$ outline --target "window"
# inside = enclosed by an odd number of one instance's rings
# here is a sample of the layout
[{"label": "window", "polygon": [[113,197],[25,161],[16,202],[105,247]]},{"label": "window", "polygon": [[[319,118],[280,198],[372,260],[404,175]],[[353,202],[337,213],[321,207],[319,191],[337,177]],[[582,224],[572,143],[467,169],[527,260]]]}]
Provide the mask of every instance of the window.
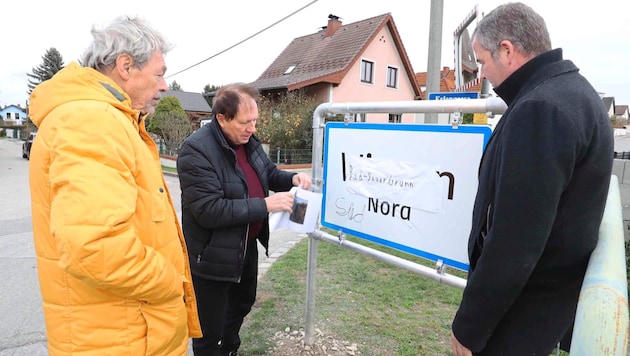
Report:
[{"label": "window", "polygon": [[362,60],[361,65],[361,76],[360,78],[361,82],[366,83],[373,83],[373,71],[374,63],[370,61],[364,60]]},{"label": "window", "polygon": [[11,114],[12,113],[8,112],[6,114],[6,119],[10,120],[11,118]]},{"label": "window", "polygon": [[354,121],[357,122],[366,122],[366,113],[355,113],[354,116]]},{"label": "window", "polygon": [[391,123],[401,123],[402,114],[389,114],[389,117],[388,122]]},{"label": "window", "polygon": [[398,86],[398,68],[396,68],[388,66],[387,71],[387,87],[392,88],[397,88]]},{"label": "window", "polygon": [[18,120],[20,119],[19,113],[15,113],[15,119]]},{"label": "window", "polygon": [[286,74],[290,74],[297,66],[297,64],[292,64],[294,65],[289,66],[285,72],[284,71],[285,76]]}]

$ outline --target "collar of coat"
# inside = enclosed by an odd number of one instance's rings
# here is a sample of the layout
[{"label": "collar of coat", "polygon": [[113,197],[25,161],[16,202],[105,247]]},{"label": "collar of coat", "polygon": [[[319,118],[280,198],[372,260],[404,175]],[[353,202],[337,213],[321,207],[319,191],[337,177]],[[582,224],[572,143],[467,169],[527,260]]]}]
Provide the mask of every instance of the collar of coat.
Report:
[{"label": "collar of coat", "polygon": [[569,61],[563,61],[562,53],[562,49],[558,48],[541,54],[532,59],[519,68],[494,89],[498,96],[502,98],[508,106],[514,101],[523,88],[528,87],[537,86],[542,82],[553,76],[566,72],[579,70]]}]

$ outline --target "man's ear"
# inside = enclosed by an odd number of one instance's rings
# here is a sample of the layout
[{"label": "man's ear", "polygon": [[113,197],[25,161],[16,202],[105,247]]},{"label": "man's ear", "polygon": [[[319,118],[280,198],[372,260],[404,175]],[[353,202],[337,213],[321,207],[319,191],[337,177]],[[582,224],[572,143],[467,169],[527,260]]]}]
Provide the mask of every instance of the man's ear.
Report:
[{"label": "man's ear", "polygon": [[223,125],[225,122],[225,118],[223,114],[219,113],[216,116],[216,120],[217,120],[221,127],[223,127]]},{"label": "man's ear", "polygon": [[515,52],[515,48],[511,41],[505,40],[504,40],[500,42],[500,51],[504,51],[507,57],[510,61],[514,58]]},{"label": "man's ear", "polygon": [[130,71],[134,63],[133,59],[130,55],[126,54],[122,54],[117,57],[116,61],[115,70],[120,77],[124,80],[128,80],[130,76]]}]

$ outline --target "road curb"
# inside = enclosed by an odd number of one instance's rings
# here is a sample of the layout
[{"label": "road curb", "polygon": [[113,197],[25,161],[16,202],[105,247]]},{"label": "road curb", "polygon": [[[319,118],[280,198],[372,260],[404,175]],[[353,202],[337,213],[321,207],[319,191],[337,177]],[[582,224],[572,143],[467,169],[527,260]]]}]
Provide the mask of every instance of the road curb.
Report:
[{"label": "road curb", "polygon": [[[258,279],[260,280],[277,260],[279,258],[289,251],[297,244],[305,238],[307,238],[307,234],[301,234],[295,233],[294,235],[295,237],[285,242],[282,246],[278,247],[275,251],[272,251],[270,255],[266,259],[259,263],[258,274]],[[270,238],[273,238],[273,234],[272,232]]]}]

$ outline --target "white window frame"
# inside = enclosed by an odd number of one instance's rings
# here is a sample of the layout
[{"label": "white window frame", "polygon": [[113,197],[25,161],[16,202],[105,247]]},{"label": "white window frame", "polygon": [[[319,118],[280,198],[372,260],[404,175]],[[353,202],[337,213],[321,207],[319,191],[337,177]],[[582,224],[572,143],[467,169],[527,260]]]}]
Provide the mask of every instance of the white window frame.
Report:
[{"label": "white window frame", "polygon": [[292,66],[291,64],[283,74],[286,75],[291,73],[297,66],[297,64],[292,64]]}]

